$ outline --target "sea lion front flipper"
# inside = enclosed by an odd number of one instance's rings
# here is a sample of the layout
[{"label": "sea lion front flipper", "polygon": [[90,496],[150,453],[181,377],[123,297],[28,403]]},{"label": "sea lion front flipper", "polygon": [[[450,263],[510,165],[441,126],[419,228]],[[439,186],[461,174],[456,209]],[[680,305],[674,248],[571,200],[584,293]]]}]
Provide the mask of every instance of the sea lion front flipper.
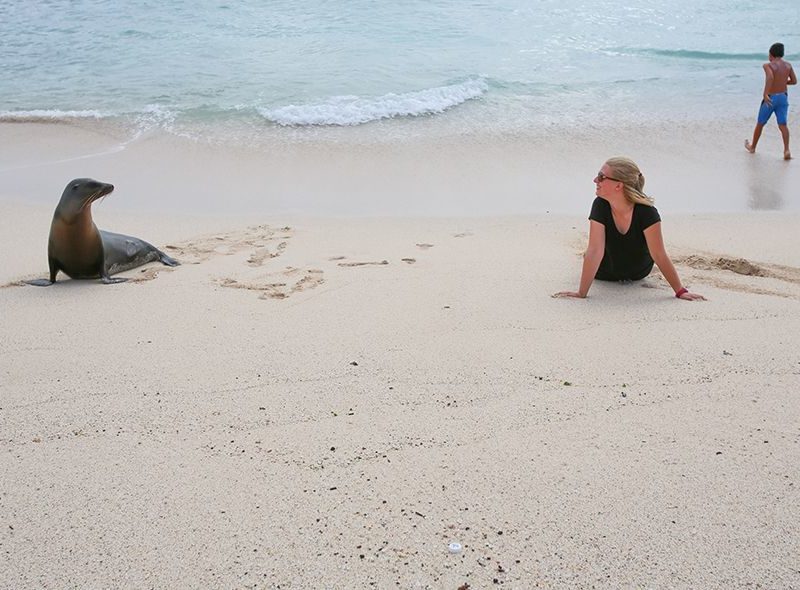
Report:
[{"label": "sea lion front flipper", "polygon": [[50,257],[48,259],[50,274],[50,279],[37,279],[26,281],[24,283],[34,286],[41,286],[43,287],[53,285],[56,281],[56,276],[59,270],[59,267],[57,262],[54,258]]}]

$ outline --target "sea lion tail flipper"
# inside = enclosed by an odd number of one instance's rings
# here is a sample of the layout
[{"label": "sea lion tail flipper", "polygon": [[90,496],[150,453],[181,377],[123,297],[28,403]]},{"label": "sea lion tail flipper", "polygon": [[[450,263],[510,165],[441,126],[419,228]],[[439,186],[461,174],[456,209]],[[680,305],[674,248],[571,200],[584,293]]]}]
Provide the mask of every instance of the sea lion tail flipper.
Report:
[{"label": "sea lion tail flipper", "polygon": [[156,249],[158,253],[159,257],[159,261],[165,265],[172,267],[179,266],[181,263],[160,250]]}]

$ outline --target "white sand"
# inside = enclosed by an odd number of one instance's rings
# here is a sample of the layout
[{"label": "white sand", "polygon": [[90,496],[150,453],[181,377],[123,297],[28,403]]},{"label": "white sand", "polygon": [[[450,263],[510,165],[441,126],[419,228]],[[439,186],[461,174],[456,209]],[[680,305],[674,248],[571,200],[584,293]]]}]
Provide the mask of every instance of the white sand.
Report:
[{"label": "white sand", "polygon": [[[0,588],[423,588],[553,587],[800,588],[800,403],[800,271],[795,212],[668,215],[662,205],[667,243],[685,283],[711,300],[702,304],[678,301],[657,273],[636,285],[595,284],[587,301],[552,299],[550,293],[577,286],[586,227],[585,214],[458,218],[322,218],[258,215],[223,218],[174,212],[156,213],[147,200],[126,211],[137,192],[115,178],[134,179],[144,163],[129,154],[96,177],[117,184],[117,191],[94,209],[98,226],[151,240],[185,262],[174,271],[154,264],[125,274],[138,280],[110,286],[64,278],[52,287],[0,287]],[[59,185],[49,202],[28,202],[23,185],[0,190],[0,285],[46,275],[46,235],[58,193],[76,168],[42,167],[21,147],[3,152],[4,179],[23,177],[36,186]],[[722,268],[744,257],[766,276],[743,275]],[[38,174],[8,171],[9,164],[33,165]],[[779,194],[791,211],[795,199],[788,187]],[[236,176],[232,191],[247,190],[248,180]],[[745,183],[729,198],[747,202]],[[459,555],[447,552],[451,540],[465,547]]]}]

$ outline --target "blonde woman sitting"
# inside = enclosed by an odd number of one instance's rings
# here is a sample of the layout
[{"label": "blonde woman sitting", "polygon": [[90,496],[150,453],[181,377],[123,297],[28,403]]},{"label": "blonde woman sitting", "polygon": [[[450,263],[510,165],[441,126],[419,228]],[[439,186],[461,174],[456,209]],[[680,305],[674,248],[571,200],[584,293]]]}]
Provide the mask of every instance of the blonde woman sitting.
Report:
[{"label": "blonde woman sitting", "polygon": [[653,200],[642,192],[645,180],[637,165],[628,158],[616,157],[608,160],[594,179],[597,197],[593,203],[590,215],[589,243],[585,254],[578,291],[564,291],[556,293],[554,297],[586,298],[594,279],[609,281],[631,281],[643,279],[650,273],[655,263],[674,291],[677,298],[692,301],[706,299],[701,295],[689,292],[682,284],[676,270],[665,249],[662,235],[660,215],[653,204]]}]

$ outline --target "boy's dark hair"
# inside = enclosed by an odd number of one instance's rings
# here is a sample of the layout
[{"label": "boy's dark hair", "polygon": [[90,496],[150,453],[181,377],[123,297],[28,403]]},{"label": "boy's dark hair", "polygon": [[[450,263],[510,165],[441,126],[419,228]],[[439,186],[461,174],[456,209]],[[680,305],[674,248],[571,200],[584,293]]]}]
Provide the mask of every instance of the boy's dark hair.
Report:
[{"label": "boy's dark hair", "polygon": [[774,43],[769,50],[769,54],[777,58],[783,58],[784,54],[784,45],[781,43]]}]

